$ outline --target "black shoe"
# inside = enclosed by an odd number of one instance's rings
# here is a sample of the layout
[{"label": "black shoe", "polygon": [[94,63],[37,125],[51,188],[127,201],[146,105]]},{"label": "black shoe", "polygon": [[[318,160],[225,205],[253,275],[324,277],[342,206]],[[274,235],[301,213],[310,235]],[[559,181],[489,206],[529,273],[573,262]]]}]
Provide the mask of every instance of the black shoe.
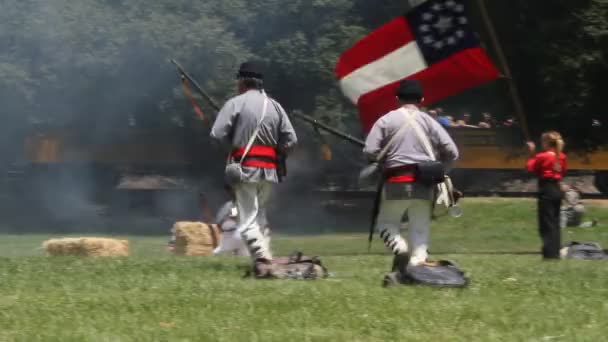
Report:
[{"label": "black shoe", "polygon": [[252,274],[254,277],[259,279],[264,278],[272,278],[273,274],[273,265],[271,260],[261,258],[257,258],[253,263],[252,270]]},{"label": "black shoe", "polygon": [[398,272],[392,272],[384,276],[384,278],[382,284],[383,287],[390,287],[402,284],[403,283],[402,278],[402,274]]},{"label": "black shoe", "polygon": [[403,254],[398,254],[394,257],[391,271],[394,272],[398,272],[402,274],[406,273],[407,264],[408,266],[410,259],[409,253],[401,253]]}]

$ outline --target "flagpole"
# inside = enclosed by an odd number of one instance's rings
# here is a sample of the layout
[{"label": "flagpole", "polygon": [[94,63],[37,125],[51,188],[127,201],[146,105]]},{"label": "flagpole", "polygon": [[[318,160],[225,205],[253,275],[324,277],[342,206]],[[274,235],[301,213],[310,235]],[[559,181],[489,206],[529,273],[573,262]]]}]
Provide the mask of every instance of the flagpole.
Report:
[{"label": "flagpole", "polygon": [[530,140],[531,138],[526,115],[516,83],[512,75],[503,50],[497,36],[494,26],[492,22],[486,6],[485,0],[477,0],[478,6],[487,31],[489,35],[495,52],[496,52],[500,65],[509,87],[509,92],[515,107],[515,111],[518,117],[526,139]]}]

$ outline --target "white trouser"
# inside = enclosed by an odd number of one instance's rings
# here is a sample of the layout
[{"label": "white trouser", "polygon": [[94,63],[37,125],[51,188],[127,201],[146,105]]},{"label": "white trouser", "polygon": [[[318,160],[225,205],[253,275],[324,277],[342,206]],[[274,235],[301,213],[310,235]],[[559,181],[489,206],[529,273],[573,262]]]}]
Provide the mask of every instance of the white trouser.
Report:
[{"label": "white trouser", "polygon": [[[232,253],[237,256],[250,256],[249,251],[238,230],[234,230],[232,231],[223,233],[220,241],[218,246],[213,250],[213,255],[218,255],[222,253]],[[270,245],[271,234],[269,228],[265,228],[263,232],[265,237]]]},{"label": "white trouser", "polygon": [[263,229],[267,226],[266,211],[266,204],[270,195],[272,183],[265,181],[251,183],[241,183],[235,186],[236,202],[238,210],[239,225],[237,229],[245,242],[253,258],[258,258],[272,260],[272,254],[270,250],[270,240],[265,235]]},{"label": "white trouser", "polygon": [[[416,265],[426,261],[428,256],[427,252],[431,218],[431,201],[418,199],[396,200],[389,200],[383,199],[377,221],[377,228],[386,246],[395,254],[410,253],[410,265]],[[407,242],[400,234],[401,220],[406,210],[409,217]]]},{"label": "white trouser", "polygon": [[218,246],[214,250],[213,254],[218,255],[222,253],[233,253],[238,256],[249,256],[250,254],[248,249],[245,243],[244,243],[238,230],[234,230],[232,231],[223,233]]}]

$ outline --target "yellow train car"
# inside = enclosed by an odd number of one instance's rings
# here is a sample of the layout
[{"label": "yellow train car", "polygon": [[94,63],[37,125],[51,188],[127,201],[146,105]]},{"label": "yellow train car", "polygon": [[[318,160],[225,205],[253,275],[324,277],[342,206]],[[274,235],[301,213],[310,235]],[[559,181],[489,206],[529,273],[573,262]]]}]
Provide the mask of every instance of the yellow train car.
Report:
[{"label": "yellow train car", "polygon": [[102,143],[85,142],[67,129],[51,129],[33,133],[26,137],[24,145],[24,156],[27,163],[35,164],[73,163],[78,164],[86,163],[105,164],[163,164],[190,165],[194,161],[187,142],[179,137],[183,135],[177,134],[171,136],[152,130],[133,130],[127,133],[127,138],[123,139],[108,140]]},{"label": "yellow train car", "polygon": [[[525,141],[517,131],[508,128],[498,129],[456,128],[449,130],[461,152],[461,157],[457,165],[458,168],[469,169],[522,169],[526,162],[528,155],[523,142]],[[572,149],[567,151],[568,155],[568,169],[573,170],[587,170],[604,171],[608,170],[608,145],[598,147],[593,150]]]},{"label": "yellow train car", "polygon": [[[525,140],[519,131],[510,128],[490,129],[468,128],[453,128],[450,132],[458,146],[461,154],[460,159],[456,165],[456,169],[473,170],[523,170],[528,157],[528,153],[523,143]],[[568,167],[570,174],[594,172],[595,186],[602,193],[608,196],[608,144],[594,144],[592,148],[577,147],[569,148],[567,143]]]},{"label": "yellow train car", "polygon": [[[82,164],[99,165],[113,169],[119,169],[125,166],[162,166],[166,169],[182,169],[200,161],[203,154],[208,155],[211,148],[200,141],[194,143],[184,138],[184,131],[129,130],[123,134],[124,138],[100,143],[85,143],[68,130],[46,130],[37,131],[26,138],[24,148],[25,161],[32,165],[73,165]],[[459,147],[461,157],[455,168],[469,170],[523,170],[528,156],[523,144],[525,140],[517,129],[505,128],[496,129],[454,128],[449,131]],[[590,150],[574,149],[568,150],[568,167],[572,172],[581,171],[595,171],[596,187],[603,193],[608,194],[608,144]],[[193,135],[207,136],[199,132]]]}]

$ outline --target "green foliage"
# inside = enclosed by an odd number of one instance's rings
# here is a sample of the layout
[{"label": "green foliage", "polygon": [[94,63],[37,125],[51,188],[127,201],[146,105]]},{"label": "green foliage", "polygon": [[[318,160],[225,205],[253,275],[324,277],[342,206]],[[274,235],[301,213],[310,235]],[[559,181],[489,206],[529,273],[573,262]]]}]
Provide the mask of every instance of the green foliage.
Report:
[{"label": "green foliage", "polygon": [[108,121],[112,124],[124,123],[128,114],[144,114],[149,117],[167,115],[159,112],[158,102],[173,96],[171,89],[177,85],[177,77],[168,59],[173,57],[188,65],[196,65],[192,71],[205,71],[203,80],[215,80],[207,85],[213,93],[225,93],[229,84],[228,71],[232,72],[236,56],[248,57],[248,50],[226,28],[223,19],[218,17],[201,2],[149,1],[104,1],[86,0],[73,4],[68,2],[4,1],[3,6],[12,10],[0,13],[1,26],[0,41],[9,46],[10,54],[4,55],[0,65],[0,89],[16,89],[20,97],[16,99],[9,93],[3,103],[17,102],[30,108],[38,120],[65,124],[85,118],[100,117],[99,121]]},{"label": "green foliage", "polygon": [[590,134],[591,119],[601,119],[606,127],[605,106],[602,100],[605,96],[604,80],[608,77],[608,2],[601,0],[563,1],[540,2],[522,1],[501,2],[489,1],[500,35],[512,66],[531,120],[538,130],[552,127],[566,131],[573,138],[582,143]]}]

